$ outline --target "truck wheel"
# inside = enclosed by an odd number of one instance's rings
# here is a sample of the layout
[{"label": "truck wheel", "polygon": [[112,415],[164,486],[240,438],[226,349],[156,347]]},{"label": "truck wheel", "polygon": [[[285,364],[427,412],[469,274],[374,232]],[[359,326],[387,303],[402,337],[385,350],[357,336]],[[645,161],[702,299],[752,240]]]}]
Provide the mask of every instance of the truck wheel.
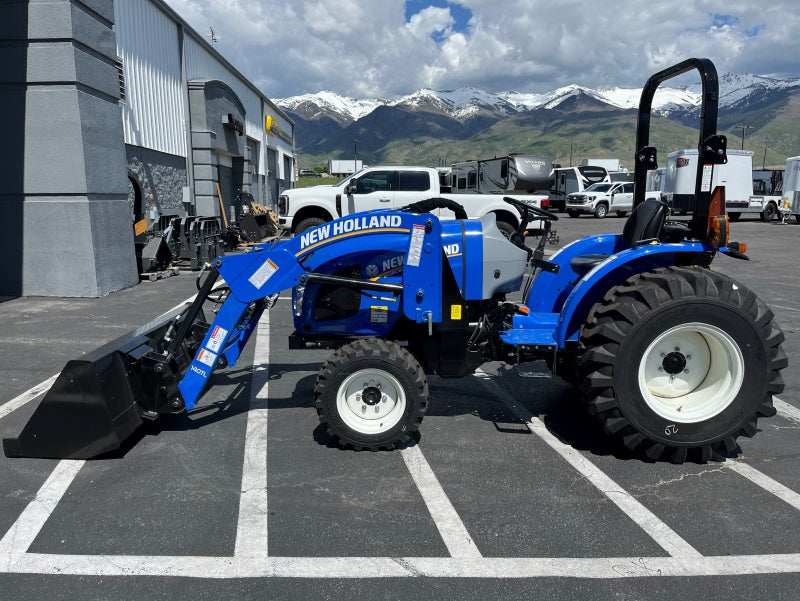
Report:
[{"label": "truck wheel", "polygon": [[596,206],[594,213],[595,217],[600,219],[605,218],[608,212],[608,207],[605,203],[601,203]]},{"label": "truck wheel", "polygon": [[760,215],[762,221],[769,222],[774,220],[778,213],[777,207],[774,203],[770,202],[763,210]]},{"label": "truck wheel", "polygon": [[506,239],[510,239],[511,235],[512,235],[516,232],[516,228],[508,222],[500,220],[496,220],[496,224],[498,228],[502,234]]},{"label": "truck wheel", "polygon": [[350,446],[357,450],[390,450],[403,443],[419,428],[427,407],[428,389],[426,377],[417,360],[405,349],[392,342],[377,338],[363,338],[341,347],[320,369],[315,383],[315,404],[320,420],[330,434],[337,437],[342,448]]},{"label": "truck wheel", "polygon": [[578,363],[579,383],[590,409],[607,432],[621,439],[627,448],[639,450],[652,460],[668,458],[677,464],[685,461],[690,452],[702,463],[710,459],[715,449],[728,454],[738,450],[736,437],[755,435],[757,418],[775,415],[771,396],[784,390],[780,372],[788,362],[781,348],[783,334],[773,322],[773,314],[756,295],[728,277],[701,268],[665,268],[631,277],[625,284],[612,288],[592,310],[579,340],[583,351]]},{"label": "truck wheel", "polygon": [[627,215],[627,211],[616,211],[617,216],[620,217],[624,217]]},{"label": "truck wheel", "polygon": [[741,216],[741,212],[728,212],[727,214],[731,222],[732,221],[737,221],[739,220]]},{"label": "truck wheel", "polygon": [[580,215],[580,211],[574,210],[567,210],[569,217],[574,218],[578,218]]},{"label": "truck wheel", "polygon": [[303,220],[299,223],[295,230],[295,236],[307,230],[325,223],[324,219],[317,217],[311,217]]}]

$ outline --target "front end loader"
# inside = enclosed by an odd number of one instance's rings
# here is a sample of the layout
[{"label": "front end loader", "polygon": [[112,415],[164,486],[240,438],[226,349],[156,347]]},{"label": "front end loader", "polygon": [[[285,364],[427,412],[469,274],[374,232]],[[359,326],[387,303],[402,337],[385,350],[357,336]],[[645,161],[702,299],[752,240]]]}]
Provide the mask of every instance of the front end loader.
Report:
[{"label": "front end loader", "polygon": [[[18,438],[3,440],[6,456],[88,458],[115,450],[143,421],[194,409],[216,368],[234,366],[264,310],[268,310],[279,292],[291,289],[295,330],[289,348],[330,348],[334,351],[318,372],[314,395],[318,418],[345,448],[379,450],[404,445],[419,428],[427,407],[429,373],[448,378],[467,376],[486,361],[545,363],[553,372],[580,389],[589,411],[607,432],[633,452],[649,459],[708,461],[714,452],[735,453],[739,436],[753,436],[758,418],[775,414],[771,397],[784,389],[779,372],[788,364],[781,347],[783,337],[765,303],[741,284],[709,268],[718,253],[746,260],[745,245],[730,241],[723,188],[711,189],[714,166],[726,162],[726,140],[716,133],[718,82],[713,64],[705,59],[690,59],[652,76],[643,89],[637,131],[634,209],[620,234],[603,234],[576,241],[546,258],[544,248],[555,214],[508,199],[523,215],[519,230],[506,239],[490,216],[442,221],[429,211],[453,205],[432,201],[402,210],[360,213],[316,226],[290,239],[255,246],[245,253],[217,258],[194,303],[67,365]],[[701,160],[690,221],[672,221],[663,202],[644,199],[646,171],[657,167],[657,152],[648,143],[652,97],[661,82],[691,70],[698,70],[703,86],[698,150]],[[544,230],[535,249],[526,246],[525,227],[532,219],[542,220]],[[204,304],[215,303],[214,320],[205,320]]]}]

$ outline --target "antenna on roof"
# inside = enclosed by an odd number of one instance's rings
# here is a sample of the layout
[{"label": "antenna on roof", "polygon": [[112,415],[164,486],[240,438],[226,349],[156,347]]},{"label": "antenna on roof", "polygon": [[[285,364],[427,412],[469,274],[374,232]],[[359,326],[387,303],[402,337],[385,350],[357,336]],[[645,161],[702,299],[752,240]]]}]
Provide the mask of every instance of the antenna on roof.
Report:
[{"label": "antenna on roof", "polygon": [[213,27],[210,27],[209,30],[210,40],[213,46],[214,43],[218,42],[220,38],[215,31]]}]

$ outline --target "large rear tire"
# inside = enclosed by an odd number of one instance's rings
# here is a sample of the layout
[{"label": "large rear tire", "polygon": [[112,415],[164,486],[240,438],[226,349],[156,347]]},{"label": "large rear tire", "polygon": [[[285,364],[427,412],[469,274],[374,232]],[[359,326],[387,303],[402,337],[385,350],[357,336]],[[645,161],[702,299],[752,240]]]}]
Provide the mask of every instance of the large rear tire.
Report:
[{"label": "large rear tire", "polygon": [[592,309],[580,337],[582,354],[578,362],[579,383],[590,410],[609,433],[619,438],[629,449],[641,451],[652,460],[665,458],[681,464],[688,456],[705,463],[714,451],[733,453],[739,449],[736,440],[740,435],[751,437],[757,432],[757,418],[775,415],[771,395],[781,393],[784,385],[779,372],[788,364],[781,347],[784,336],[773,320],[773,314],[755,294],[728,277],[704,269],[674,267],[637,275],[612,290]]},{"label": "large rear tire", "polygon": [[315,404],[320,420],[331,435],[337,437],[342,447],[352,447],[357,450],[390,450],[407,441],[411,434],[417,431],[426,411],[428,396],[427,379],[417,360],[404,348],[392,342],[377,338],[363,338],[339,348],[321,368],[315,384]]}]

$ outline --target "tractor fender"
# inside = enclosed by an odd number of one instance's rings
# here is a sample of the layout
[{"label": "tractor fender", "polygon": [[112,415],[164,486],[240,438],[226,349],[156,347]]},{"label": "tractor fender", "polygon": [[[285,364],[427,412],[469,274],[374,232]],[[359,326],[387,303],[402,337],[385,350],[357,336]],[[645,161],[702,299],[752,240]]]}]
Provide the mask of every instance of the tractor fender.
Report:
[{"label": "tractor fender", "polygon": [[587,274],[576,284],[567,297],[560,312],[554,335],[559,348],[563,348],[567,341],[576,341],[592,307],[603,298],[610,289],[622,283],[635,274],[651,271],[660,267],[691,264],[694,259],[688,255],[704,254],[710,250],[708,246],[699,242],[682,242],[680,243],[661,243],[645,244],[611,254]]}]

